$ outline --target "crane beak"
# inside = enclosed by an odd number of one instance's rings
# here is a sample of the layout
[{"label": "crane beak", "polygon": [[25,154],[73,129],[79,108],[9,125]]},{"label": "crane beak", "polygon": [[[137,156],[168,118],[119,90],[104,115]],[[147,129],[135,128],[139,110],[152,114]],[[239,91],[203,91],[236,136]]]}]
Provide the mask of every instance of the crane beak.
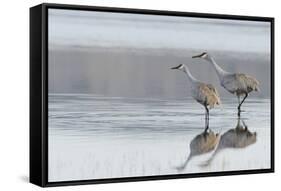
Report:
[{"label": "crane beak", "polygon": [[179,69],[181,66],[181,64],[175,67],[170,68],[172,69]]},{"label": "crane beak", "polygon": [[192,56],[192,58],[200,58],[206,54],[205,51],[204,53],[200,53],[202,54]]},{"label": "crane beak", "polygon": [[199,58],[201,56],[199,55],[194,55],[196,56],[192,56],[192,58]]}]

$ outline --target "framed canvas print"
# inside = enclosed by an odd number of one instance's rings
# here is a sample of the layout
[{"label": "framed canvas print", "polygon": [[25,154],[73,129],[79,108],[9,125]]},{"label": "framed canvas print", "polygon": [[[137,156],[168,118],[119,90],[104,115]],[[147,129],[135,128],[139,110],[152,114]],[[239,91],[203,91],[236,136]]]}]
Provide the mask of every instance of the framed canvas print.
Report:
[{"label": "framed canvas print", "polygon": [[148,10],[52,4],[41,4],[30,9],[30,182],[42,186],[54,186],[179,178],[274,172],[274,19],[267,17],[240,16]]}]

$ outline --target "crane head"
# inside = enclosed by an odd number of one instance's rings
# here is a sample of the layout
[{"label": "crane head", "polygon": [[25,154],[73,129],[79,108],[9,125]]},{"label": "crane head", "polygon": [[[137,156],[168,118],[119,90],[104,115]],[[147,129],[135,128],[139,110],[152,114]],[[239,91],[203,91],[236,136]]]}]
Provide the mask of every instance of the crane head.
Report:
[{"label": "crane head", "polygon": [[177,69],[183,71],[185,71],[185,66],[182,64],[179,65],[175,67],[170,68],[172,69]]},{"label": "crane head", "polygon": [[204,52],[198,55],[192,56],[192,58],[203,58],[204,59],[208,57],[208,56],[207,52]]},{"label": "crane head", "polygon": [[181,64],[175,67],[170,68],[172,69],[179,69],[184,66],[182,65],[184,64]]}]

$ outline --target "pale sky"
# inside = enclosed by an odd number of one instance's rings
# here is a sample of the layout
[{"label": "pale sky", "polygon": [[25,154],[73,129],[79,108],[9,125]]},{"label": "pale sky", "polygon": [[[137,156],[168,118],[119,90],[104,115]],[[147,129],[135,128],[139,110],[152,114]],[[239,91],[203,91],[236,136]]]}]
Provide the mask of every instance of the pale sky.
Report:
[{"label": "pale sky", "polygon": [[49,42],[50,47],[60,46],[97,47],[97,46],[110,47],[141,48],[158,48],[181,49],[190,49],[221,50],[245,52],[255,52],[270,53],[270,22],[264,22],[228,20],[216,19],[197,18],[166,16],[149,15],[120,13],[111,13],[88,11],[49,9]]}]

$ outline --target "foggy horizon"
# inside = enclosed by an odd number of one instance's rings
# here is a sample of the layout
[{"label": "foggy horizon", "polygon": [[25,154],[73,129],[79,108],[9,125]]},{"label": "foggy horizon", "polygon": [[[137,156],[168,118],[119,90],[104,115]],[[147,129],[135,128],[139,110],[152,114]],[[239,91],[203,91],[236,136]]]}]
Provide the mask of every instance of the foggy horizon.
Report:
[{"label": "foggy horizon", "polygon": [[245,21],[214,19],[167,16],[147,15],[123,13],[109,13],[89,11],[76,11],[49,9],[49,93],[77,93],[96,94],[115,97],[149,97],[162,99],[173,98],[177,99],[190,97],[190,85],[183,73],[176,71],[171,71],[170,68],[179,64],[185,64],[190,67],[192,73],[199,81],[211,83],[217,87],[221,96],[228,97],[234,97],[220,86],[216,73],[209,63],[199,59],[191,59],[192,55],[206,51],[210,53],[221,67],[227,71],[245,73],[256,77],[260,82],[261,92],[252,93],[252,97],[269,97],[270,93],[270,22]]},{"label": "foggy horizon", "polygon": [[245,21],[216,19],[169,16],[147,15],[141,14],[119,13],[113,13],[90,11],[78,11],[49,9],[49,47],[56,45],[75,46],[89,47],[94,46],[109,47],[146,48],[195,49],[218,50],[254,52],[270,53],[270,23],[259,21]]}]

